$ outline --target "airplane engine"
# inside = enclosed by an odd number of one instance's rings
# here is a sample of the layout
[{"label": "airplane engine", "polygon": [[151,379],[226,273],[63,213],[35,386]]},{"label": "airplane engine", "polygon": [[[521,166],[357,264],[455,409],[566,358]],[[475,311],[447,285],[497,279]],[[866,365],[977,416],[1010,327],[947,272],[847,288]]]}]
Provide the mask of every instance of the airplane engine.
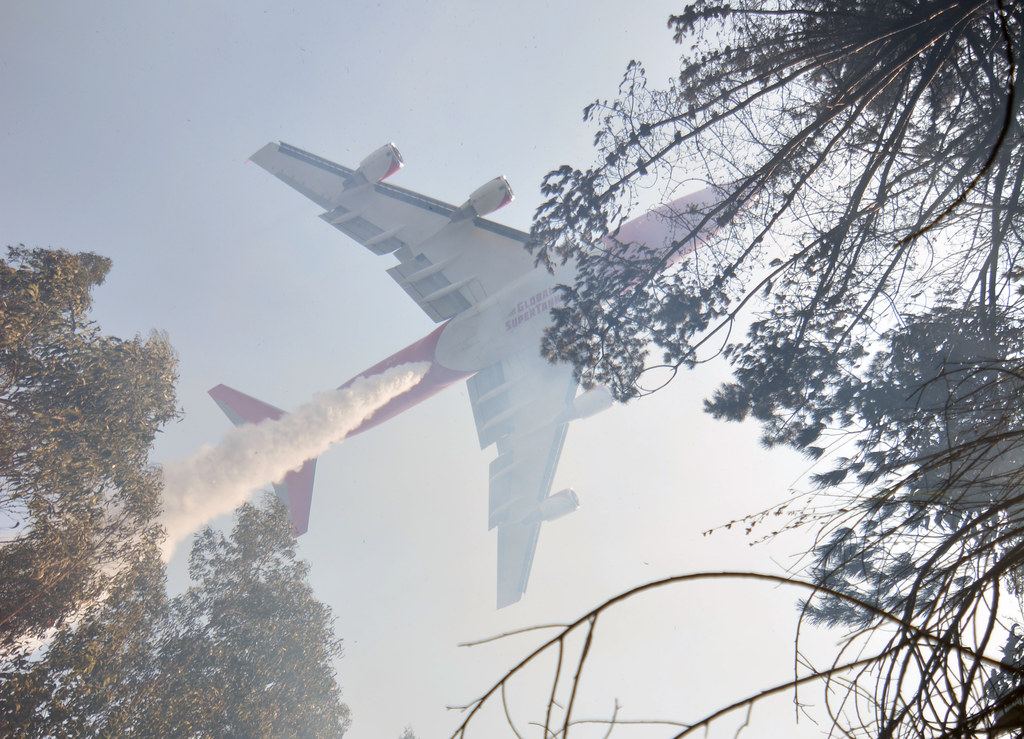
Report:
[{"label": "airplane engine", "polygon": [[390,176],[404,166],[404,162],[396,146],[391,142],[373,152],[361,161],[355,175],[362,181],[364,180],[369,183],[377,183]]},{"label": "airplane engine", "polygon": [[555,520],[575,511],[579,508],[578,496],[572,488],[566,488],[548,497],[539,503],[536,509],[522,520],[523,523],[530,523]]},{"label": "airplane engine", "polygon": [[586,418],[609,408],[613,404],[614,400],[611,393],[605,385],[598,385],[576,397],[573,402],[573,410],[576,418],[581,419]]},{"label": "airplane engine", "polygon": [[482,216],[495,211],[511,202],[515,198],[506,177],[499,176],[478,188],[470,195],[468,200],[459,209],[459,213],[470,215]]}]

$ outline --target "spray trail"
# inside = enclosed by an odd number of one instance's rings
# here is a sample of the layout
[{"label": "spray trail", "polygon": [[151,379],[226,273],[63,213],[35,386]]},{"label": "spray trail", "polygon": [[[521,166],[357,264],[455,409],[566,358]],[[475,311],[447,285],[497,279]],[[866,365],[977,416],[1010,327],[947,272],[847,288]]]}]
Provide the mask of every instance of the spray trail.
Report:
[{"label": "spray trail", "polygon": [[430,367],[428,362],[402,364],[370,377],[361,377],[342,389],[318,394],[312,401],[277,420],[236,428],[228,432],[216,446],[205,445],[190,457],[164,465],[164,509],[162,520],[168,534],[164,546],[164,559],[169,559],[177,545],[192,532],[217,517],[231,512],[245,501],[251,491],[272,483],[280,482],[288,472],[301,466],[306,460],[315,458],[356,429],[377,410],[418,383]]}]

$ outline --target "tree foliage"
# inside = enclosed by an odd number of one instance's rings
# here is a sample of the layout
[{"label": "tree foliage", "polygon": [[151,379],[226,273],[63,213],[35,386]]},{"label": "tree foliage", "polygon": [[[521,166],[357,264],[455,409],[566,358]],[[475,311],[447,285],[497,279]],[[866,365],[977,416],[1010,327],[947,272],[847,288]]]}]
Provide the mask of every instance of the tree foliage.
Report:
[{"label": "tree foliage", "polygon": [[111,263],[98,255],[18,247],[9,249],[6,261],[0,261],[0,515],[4,531],[0,548],[0,658],[15,655],[21,646],[62,623],[105,590],[114,572],[137,559],[139,550],[160,534],[151,523],[159,507],[160,477],[147,458],[156,430],[177,415],[174,394],[176,357],[165,336],[157,334],[125,340],[105,335],[89,318],[92,289],[102,283]]},{"label": "tree foliage", "polygon": [[[638,62],[628,68],[617,100],[595,102],[584,113],[596,129],[597,162],[586,170],[564,167],[549,174],[532,233],[541,262],[576,261],[579,270],[546,337],[544,351],[553,359],[572,362],[582,382],[605,382],[622,400],[644,394],[644,372],[652,366],[685,367],[722,352],[734,373],[706,405],[717,418],[760,421],[766,444],[790,444],[820,461],[813,503],[795,522],[817,520],[823,528],[809,573],[824,590],[804,604],[807,617],[857,630],[865,650],[885,632],[878,655],[834,695],[838,729],[878,736],[961,736],[1003,719],[1024,696],[1019,672],[1000,673],[978,656],[1009,635],[999,619],[1000,596],[1019,595],[1024,553],[1024,418],[1022,215],[1024,99],[1019,73],[1024,5],[998,0],[908,0],[902,3],[742,0],[692,2],[668,22],[683,50],[681,75],[665,89],[651,88]],[[727,224],[717,239],[701,245],[679,269],[665,269],[675,255],[653,251],[624,270],[606,245],[626,216],[658,186],[663,201],[689,184],[691,176],[719,185],[723,196],[701,210],[680,213],[674,251],[712,224]],[[880,611],[904,626],[879,633]]]},{"label": "tree foliage", "polygon": [[347,729],[349,717],[334,678],[333,662],[341,653],[341,642],[333,635],[330,609],[315,599],[306,580],[308,565],[297,558],[289,521],[283,507],[272,499],[267,508],[241,507],[231,538],[207,528],[195,541],[190,559],[191,588],[170,600],[164,590],[164,571],[156,546],[149,547],[136,563],[119,571],[105,599],[92,604],[78,624],[60,629],[39,660],[24,660],[6,672],[0,708],[0,723],[6,736],[119,736],[338,737]]},{"label": "tree foliage", "polygon": [[[634,336],[655,347],[654,361],[682,365],[699,360],[709,327],[735,319],[739,304],[753,295],[767,296],[755,335],[732,349],[732,358],[773,368],[770,376],[749,390],[764,398],[783,391],[770,385],[811,348],[831,349],[803,361],[798,378],[828,377],[859,358],[856,347],[930,296],[995,311],[1017,275],[1021,182],[1020,104],[1016,72],[1021,8],[984,1],[818,2],[777,3],[749,0],[733,3],[693,2],[669,22],[685,51],[681,77],[666,90],[650,89],[642,65],[632,62],[615,101],[595,101],[584,114],[597,127],[598,163],[584,171],[565,166],[547,175],[543,188],[550,198],[538,209],[533,230],[535,252],[542,262],[578,260],[582,276],[569,289],[548,338],[550,356],[574,361],[583,379],[609,383],[623,399],[638,394],[639,373],[626,356],[635,351]],[[716,219],[734,224],[724,237],[696,252],[687,269],[661,273],[672,254],[652,254],[638,289],[631,289],[638,275],[599,268],[614,257],[598,241],[617,227],[650,185],[670,193],[703,175],[730,193],[677,236],[676,247]],[[786,393],[798,392],[807,382],[784,383]]]},{"label": "tree foliage", "polygon": [[348,713],[335,682],[333,662],[341,653],[328,608],[314,598],[306,579],[308,565],[297,559],[287,515],[279,505],[265,510],[243,505],[231,538],[208,529],[195,540],[190,561],[192,588],[168,600],[160,556],[160,470],[148,462],[157,429],[177,416],[174,395],[176,357],[165,336],[158,333],[126,340],[104,335],[89,317],[92,289],[103,283],[111,262],[96,255],[18,247],[0,265],[0,512],[5,530],[0,545],[0,732],[7,736],[198,736],[281,737],[340,736],[348,726]]}]

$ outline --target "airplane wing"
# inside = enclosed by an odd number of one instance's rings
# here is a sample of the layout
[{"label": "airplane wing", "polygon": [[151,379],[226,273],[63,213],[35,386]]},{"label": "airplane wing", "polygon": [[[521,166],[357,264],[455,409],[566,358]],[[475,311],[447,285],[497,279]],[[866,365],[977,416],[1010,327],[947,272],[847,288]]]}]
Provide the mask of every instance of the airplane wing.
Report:
[{"label": "airplane wing", "polygon": [[435,322],[443,321],[485,299],[503,286],[534,269],[533,259],[522,247],[528,240],[528,234],[479,217],[466,215],[465,209],[389,184],[366,182],[353,170],[284,143],[268,143],[250,159],[325,209],[320,217],[377,255],[394,254],[399,263],[386,271]]},{"label": "airplane wing", "polygon": [[535,347],[531,347],[479,372],[467,381],[481,449],[496,443],[499,456],[490,463],[489,502],[489,528],[498,528],[497,581],[497,607],[501,608],[518,601],[526,590],[542,522],[575,510],[577,504],[575,494],[568,490],[549,496],[569,422],[574,418],[573,404],[577,386],[570,366],[550,364],[538,354]]}]

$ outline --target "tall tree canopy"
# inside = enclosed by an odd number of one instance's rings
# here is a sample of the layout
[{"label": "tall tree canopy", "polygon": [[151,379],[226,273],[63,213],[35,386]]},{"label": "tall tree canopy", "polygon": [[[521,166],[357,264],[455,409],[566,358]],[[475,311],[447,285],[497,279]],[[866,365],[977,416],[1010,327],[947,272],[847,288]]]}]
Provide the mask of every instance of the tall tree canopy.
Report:
[{"label": "tall tree canopy", "polygon": [[[544,352],[574,365],[583,383],[604,382],[623,400],[645,393],[646,371],[655,366],[684,367],[724,352],[734,375],[706,405],[713,415],[735,421],[752,416],[763,424],[766,444],[791,444],[827,464],[815,480],[842,499],[831,506],[814,501],[824,528],[811,573],[820,583],[886,610],[906,625],[892,633],[873,668],[857,673],[834,704],[841,728],[882,736],[961,735],[1000,720],[1024,697],[1024,675],[1016,666],[997,673],[979,654],[1007,635],[996,619],[1000,594],[1018,593],[1024,555],[1024,316],[1021,309],[1024,91],[1019,76],[1024,5],[1004,0],[712,1],[691,2],[668,22],[683,50],[681,76],[664,90],[650,87],[640,63],[629,65],[617,100],[596,102],[586,109],[600,156],[588,170],[561,167],[547,176],[532,235],[540,262],[576,261],[579,270],[545,339]],[[617,228],[635,207],[668,200],[692,185],[689,177],[716,184],[722,197],[681,217],[675,251],[710,224],[727,224],[718,237],[700,245],[679,268],[665,269],[675,255],[655,252],[624,265],[612,245]],[[811,618],[858,627],[877,625],[877,615],[834,598],[813,598],[805,605]],[[1019,661],[1019,639],[1010,637],[1008,656]],[[860,713],[862,700],[870,700],[875,713]]]},{"label": "tall tree canopy", "polygon": [[[698,361],[710,325],[734,318],[743,298],[759,293],[770,297],[750,339],[731,350],[736,365],[755,363],[770,372],[756,385],[747,379],[734,407],[772,411],[750,396],[797,404],[808,383],[788,382],[791,371],[805,381],[856,361],[861,343],[920,307],[925,296],[992,312],[1011,298],[1017,267],[1022,179],[1021,98],[1016,70],[1020,41],[1021,5],[1002,6],[993,1],[913,0],[906,2],[694,2],[668,21],[685,50],[681,77],[667,89],[649,89],[641,64],[630,64],[617,99],[588,105],[584,117],[596,125],[597,164],[584,171],[565,166],[547,175],[543,188],[550,198],[538,209],[532,233],[540,261],[578,260],[581,272],[548,338],[549,355],[574,362],[584,380],[606,382],[624,399],[643,391],[635,347],[656,346],[655,361],[681,365]],[[697,250],[687,269],[661,272],[672,255],[658,254],[626,271],[602,269],[615,257],[599,240],[613,232],[650,186],[674,193],[698,177],[725,187],[728,196],[701,214],[693,233],[715,220],[733,223],[722,239]],[[689,228],[677,236],[678,247],[692,234]]]},{"label": "tall tree canopy", "polygon": [[196,538],[190,558],[191,588],[170,600],[164,591],[164,571],[156,545],[148,547],[138,561],[118,572],[105,598],[90,605],[78,623],[59,630],[40,659],[19,661],[3,674],[4,690],[0,697],[0,725],[5,736],[246,737],[340,737],[349,725],[349,714],[335,681],[333,661],[341,655],[341,643],[333,634],[330,610],[314,597],[306,579],[309,565],[297,558],[289,520],[283,507],[273,498],[265,508],[243,505],[230,538],[208,528]]},{"label": "tall tree canopy", "polygon": [[21,247],[9,249],[7,259],[0,262],[0,528],[0,657],[11,657],[27,642],[41,637],[105,590],[113,572],[138,558],[137,552],[160,534],[152,522],[159,509],[160,475],[147,459],[156,430],[177,415],[174,392],[176,357],[165,336],[158,334],[124,340],[105,335],[89,318],[92,289],[102,283],[111,263],[102,256]]},{"label": "tall tree canopy", "polygon": [[350,723],[334,677],[334,660],[342,653],[328,608],[314,598],[306,579],[309,565],[297,559],[288,515],[274,500],[266,510],[243,505],[231,538],[208,529],[197,537],[189,563],[194,586],[174,599],[167,598],[159,553],[163,532],[156,522],[160,512],[161,474],[148,460],[155,432],[178,414],[174,397],[176,355],[162,334],[124,340],[104,335],[89,317],[92,289],[102,283],[111,263],[100,256],[19,247],[0,263],[0,523],[4,530],[0,542],[0,732],[5,736],[137,736],[338,737]]}]

